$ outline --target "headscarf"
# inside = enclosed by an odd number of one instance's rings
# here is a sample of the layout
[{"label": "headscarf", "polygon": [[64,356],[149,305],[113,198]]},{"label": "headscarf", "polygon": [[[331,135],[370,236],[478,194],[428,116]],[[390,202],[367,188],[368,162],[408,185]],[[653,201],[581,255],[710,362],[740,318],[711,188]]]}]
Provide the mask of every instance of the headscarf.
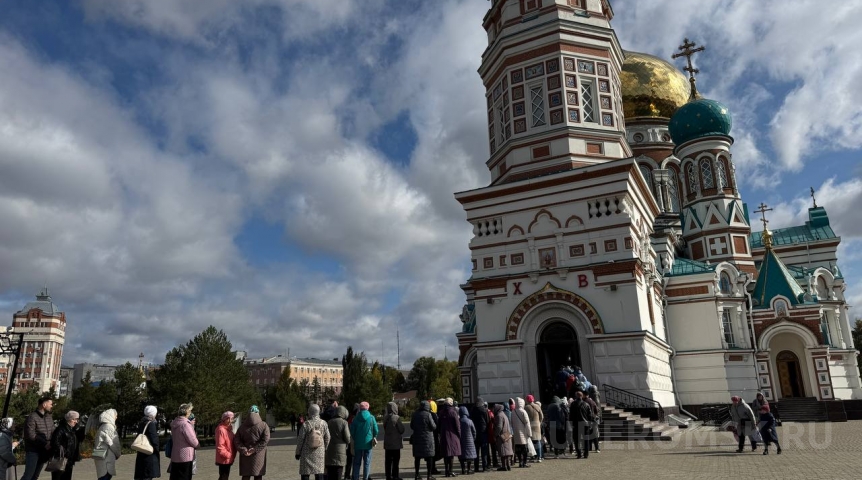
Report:
[{"label": "headscarf", "polygon": [[347,420],[349,417],[349,413],[346,407],[340,405],[340,406],[337,407],[336,412],[337,416],[342,419]]},{"label": "headscarf", "polygon": [[223,422],[228,419],[232,419],[231,420],[235,417],[235,414],[231,411],[227,411],[223,413],[221,417],[221,421]]},{"label": "headscarf", "polygon": [[154,420],[157,414],[157,407],[156,407],[152,405],[149,405],[145,407],[144,411],[144,415],[151,420]]},{"label": "headscarf", "polygon": [[360,410],[368,411],[370,408],[370,406],[368,402],[362,401],[359,405]]},{"label": "headscarf", "polygon": [[448,397],[445,400],[445,404],[448,406],[454,406],[454,401],[452,398]]},{"label": "headscarf", "polygon": [[534,403],[535,399],[533,395],[532,394],[528,394],[526,397],[526,402],[529,404]]},{"label": "headscarf", "polygon": [[308,413],[309,419],[313,419],[319,417],[320,413],[320,407],[316,404],[311,404],[308,409]]},{"label": "headscarf", "polygon": [[431,413],[436,414],[437,412],[437,403],[433,400],[429,400],[431,401],[428,401],[430,408]]},{"label": "headscarf", "polygon": [[259,415],[259,409],[257,405],[252,405],[250,409],[250,413],[258,413]]},{"label": "headscarf", "polygon": [[420,404],[420,410],[424,411],[431,412],[431,406],[429,402],[427,401],[422,401]]},{"label": "headscarf", "polygon": [[732,396],[731,399],[732,402],[736,403],[740,401],[740,397],[738,396]]}]

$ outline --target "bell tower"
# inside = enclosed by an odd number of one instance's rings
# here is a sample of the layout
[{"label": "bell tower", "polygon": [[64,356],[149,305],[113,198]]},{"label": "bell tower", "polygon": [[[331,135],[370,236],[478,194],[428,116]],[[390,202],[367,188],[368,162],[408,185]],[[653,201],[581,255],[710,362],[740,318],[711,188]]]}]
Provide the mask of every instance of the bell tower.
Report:
[{"label": "bell tower", "polygon": [[631,151],[625,139],[620,77],[624,54],[610,25],[613,14],[609,0],[494,0],[483,22],[490,44],[484,53],[479,71],[486,89],[488,132],[490,155],[487,165],[492,175],[492,185],[505,183],[631,156]]},{"label": "bell tower", "polygon": [[734,166],[730,149],[734,139],[730,136],[732,118],[728,107],[717,101],[701,98],[697,92],[694,75],[699,71],[692,66],[691,55],[704,49],[686,39],[677,56],[687,56],[688,66],[685,70],[690,73],[691,91],[691,100],[676,112],[670,121],[669,130],[675,144],[675,155],[679,158],[684,187],[681,195],[683,237],[686,241],[688,257],[698,261],[713,263],[726,261],[734,264],[741,270],[752,274],[756,273],[749,246],[750,228],[737,186]]}]

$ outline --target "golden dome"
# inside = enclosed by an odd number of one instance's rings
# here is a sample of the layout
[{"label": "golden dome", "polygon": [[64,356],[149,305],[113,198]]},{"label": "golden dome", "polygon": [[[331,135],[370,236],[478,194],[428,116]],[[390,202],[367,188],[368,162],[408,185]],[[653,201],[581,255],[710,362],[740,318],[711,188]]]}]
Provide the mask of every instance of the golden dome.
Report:
[{"label": "golden dome", "polygon": [[688,102],[690,95],[691,87],[687,77],[672,64],[658,57],[642,53],[626,51],[621,76],[622,93],[625,118],[629,118],[645,116],[670,118],[677,109]]}]

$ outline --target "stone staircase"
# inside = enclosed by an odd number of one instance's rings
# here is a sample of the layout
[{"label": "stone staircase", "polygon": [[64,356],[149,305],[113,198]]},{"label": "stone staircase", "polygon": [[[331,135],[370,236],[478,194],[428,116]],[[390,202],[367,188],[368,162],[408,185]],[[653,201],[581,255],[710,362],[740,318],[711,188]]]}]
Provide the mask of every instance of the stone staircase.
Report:
[{"label": "stone staircase", "polygon": [[824,422],[828,421],[826,406],[814,397],[806,397],[804,398],[782,398],[778,403],[778,413],[782,422]]},{"label": "stone staircase", "polygon": [[680,433],[680,429],[663,422],[654,421],[650,419],[603,403],[601,407],[602,415],[602,422],[600,428],[602,441],[621,441],[632,440],[655,441],[670,441]]}]

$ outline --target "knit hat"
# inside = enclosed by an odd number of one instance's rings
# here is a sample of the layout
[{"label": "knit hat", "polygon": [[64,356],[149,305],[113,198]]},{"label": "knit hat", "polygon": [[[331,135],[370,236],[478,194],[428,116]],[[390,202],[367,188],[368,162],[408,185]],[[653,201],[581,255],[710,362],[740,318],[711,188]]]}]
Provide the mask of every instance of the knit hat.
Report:
[{"label": "knit hat", "polygon": [[369,410],[370,406],[368,402],[361,402],[360,405],[360,410],[365,410],[365,411]]},{"label": "knit hat", "polygon": [[154,418],[157,414],[157,407],[152,405],[149,405],[145,407],[144,412],[144,416]]},{"label": "knit hat", "polygon": [[250,413],[258,413],[260,412],[258,406],[254,405],[250,408]]},{"label": "knit hat", "polygon": [[738,396],[732,396],[731,399],[732,402],[738,402],[740,401],[740,397]]},{"label": "knit hat", "polygon": [[532,394],[528,394],[526,397],[527,404],[528,403],[534,403],[535,399],[533,395]]},{"label": "knit hat", "polygon": [[227,411],[223,413],[221,417],[221,421],[223,421],[227,419],[233,419],[235,415],[234,413],[230,411]]}]

